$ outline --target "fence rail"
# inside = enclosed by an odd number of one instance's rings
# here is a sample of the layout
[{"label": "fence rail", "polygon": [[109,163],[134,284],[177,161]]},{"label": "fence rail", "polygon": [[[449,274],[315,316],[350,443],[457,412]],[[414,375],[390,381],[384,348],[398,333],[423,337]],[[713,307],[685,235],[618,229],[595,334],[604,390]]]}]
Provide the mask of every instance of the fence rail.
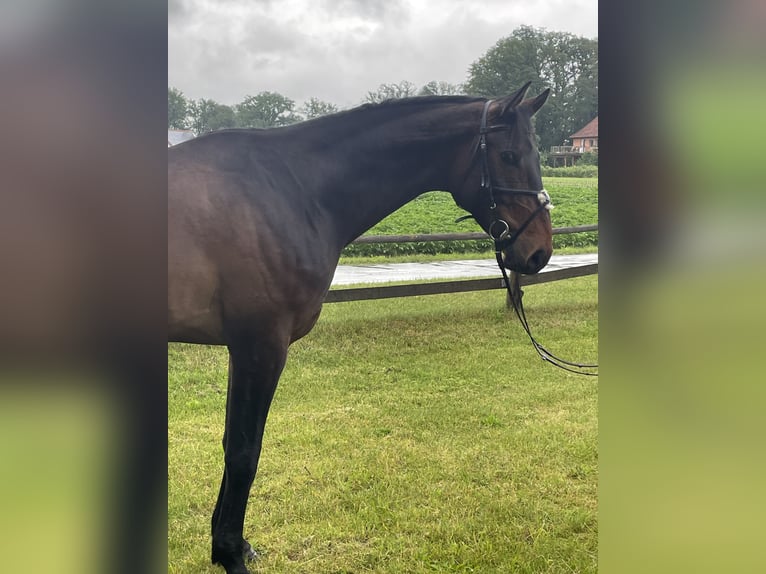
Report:
[{"label": "fence rail", "polygon": [[[462,233],[426,234],[400,235],[374,235],[362,236],[351,242],[355,244],[388,243],[400,243],[465,240],[490,240],[490,238],[486,233],[480,232],[466,232]],[[551,231],[555,235],[594,231],[598,231],[598,224],[555,228]]]},{"label": "fence rail", "polygon": [[577,153],[582,153],[583,149],[578,146],[551,146],[549,153],[554,154]]},{"label": "fence rail", "polygon": [[[503,279],[498,278],[464,279],[445,281],[364,287],[342,288],[331,289],[325,299],[326,303],[342,302],[438,294],[454,293],[504,288]],[[449,233],[447,234],[435,234],[387,236],[364,236],[357,239],[354,243],[421,242],[459,240],[474,240],[490,239],[485,233]],[[520,282],[521,286],[531,285],[594,274],[598,274],[598,263],[538,273],[534,275],[521,275]],[[598,231],[598,224],[580,226],[553,228],[553,234],[563,234],[594,231]]]},{"label": "fence rail", "polygon": [[[350,288],[342,288],[330,290],[324,302],[328,303],[427,295],[498,289],[505,289],[502,277],[477,279],[444,281],[437,282]],[[598,264],[596,263],[530,275],[522,275],[519,282],[522,286],[538,284],[565,279],[589,275],[598,273]]]}]

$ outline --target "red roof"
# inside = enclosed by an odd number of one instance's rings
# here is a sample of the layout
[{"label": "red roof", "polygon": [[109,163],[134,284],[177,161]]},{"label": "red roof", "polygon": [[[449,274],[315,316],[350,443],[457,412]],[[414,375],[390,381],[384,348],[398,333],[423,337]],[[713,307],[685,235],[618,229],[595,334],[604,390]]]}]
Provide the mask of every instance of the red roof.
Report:
[{"label": "red roof", "polygon": [[570,139],[577,138],[598,138],[598,116],[597,116],[592,120],[584,127],[575,133],[569,136]]}]

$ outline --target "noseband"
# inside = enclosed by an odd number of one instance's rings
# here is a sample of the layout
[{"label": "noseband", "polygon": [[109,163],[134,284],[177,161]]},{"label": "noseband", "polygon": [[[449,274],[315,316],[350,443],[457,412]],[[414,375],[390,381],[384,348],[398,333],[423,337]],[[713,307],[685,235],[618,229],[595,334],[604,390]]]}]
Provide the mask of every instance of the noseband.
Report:
[{"label": "noseband", "polygon": [[[504,187],[493,184],[489,166],[486,136],[490,132],[508,130],[507,126],[499,125],[487,126],[487,118],[488,110],[493,100],[488,100],[483,109],[479,134],[479,141],[473,155],[480,154],[481,160],[481,179],[480,188],[488,191],[490,203],[490,214],[494,217],[488,227],[488,233],[494,243],[496,260],[501,271],[510,303],[539,356],[544,360],[564,370],[579,374],[596,376],[597,372],[592,371],[597,365],[571,362],[557,357],[536,340],[530,329],[522,303],[523,292],[520,286],[518,273],[512,271],[509,278],[502,259],[502,251],[512,245],[535,218],[545,210],[550,211],[553,207],[549,194],[544,188],[538,191]],[[496,191],[516,195],[536,196],[539,204],[519,228],[512,232],[508,222],[497,216],[495,211],[497,206],[495,199]],[[458,221],[472,216],[459,217]]]}]

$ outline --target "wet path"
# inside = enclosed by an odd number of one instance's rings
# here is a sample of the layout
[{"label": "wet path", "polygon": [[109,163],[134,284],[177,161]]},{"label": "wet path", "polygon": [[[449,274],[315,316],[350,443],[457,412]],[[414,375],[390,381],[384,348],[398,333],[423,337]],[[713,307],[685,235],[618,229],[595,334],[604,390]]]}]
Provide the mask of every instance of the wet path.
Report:
[{"label": "wet path", "polygon": [[[357,284],[421,280],[468,278],[493,277],[499,274],[496,263],[494,259],[466,260],[444,261],[428,263],[407,263],[363,265],[338,265],[332,282],[332,286]],[[598,253],[590,254],[564,255],[553,255],[550,261],[541,273],[569,267],[598,263]]]}]

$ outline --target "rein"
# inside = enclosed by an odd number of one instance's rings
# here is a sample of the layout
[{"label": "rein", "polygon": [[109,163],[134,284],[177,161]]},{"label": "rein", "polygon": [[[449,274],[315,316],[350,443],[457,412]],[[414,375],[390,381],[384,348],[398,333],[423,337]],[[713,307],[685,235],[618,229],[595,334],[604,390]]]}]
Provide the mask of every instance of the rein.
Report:
[{"label": "rein", "polygon": [[[508,222],[500,218],[493,219],[488,228],[488,234],[494,243],[496,260],[502,274],[505,287],[516,315],[538,354],[542,359],[561,369],[578,374],[590,376],[598,376],[591,370],[599,368],[597,364],[585,364],[572,362],[559,358],[538,342],[532,334],[522,303],[523,291],[520,286],[518,273],[512,271],[510,279],[503,264],[502,251],[512,245],[535,218],[545,210],[550,211],[553,207],[549,194],[544,188],[538,191],[511,188],[493,185],[489,167],[486,137],[487,133],[509,129],[504,125],[487,126],[487,112],[493,100],[488,100],[485,104],[482,114],[477,147],[474,151],[474,158],[477,152],[481,154],[481,179],[480,188],[488,190],[490,202],[490,212],[493,216],[496,208],[495,191],[519,195],[528,195],[537,197],[539,205],[519,228],[512,233]],[[473,216],[468,215],[459,218],[456,222]]]},{"label": "rein", "polygon": [[532,334],[522,303],[523,291],[520,286],[519,279],[519,274],[512,271],[510,280],[503,264],[501,251],[496,248],[496,259],[503,276],[503,280],[510,300],[516,315],[538,354],[542,359],[561,369],[577,374],[591,376],[597,376],[598,372],[593,372],[592,369],[598,369],[598,364],[585,364],[572,362],[559,358],[538,342]]}]

